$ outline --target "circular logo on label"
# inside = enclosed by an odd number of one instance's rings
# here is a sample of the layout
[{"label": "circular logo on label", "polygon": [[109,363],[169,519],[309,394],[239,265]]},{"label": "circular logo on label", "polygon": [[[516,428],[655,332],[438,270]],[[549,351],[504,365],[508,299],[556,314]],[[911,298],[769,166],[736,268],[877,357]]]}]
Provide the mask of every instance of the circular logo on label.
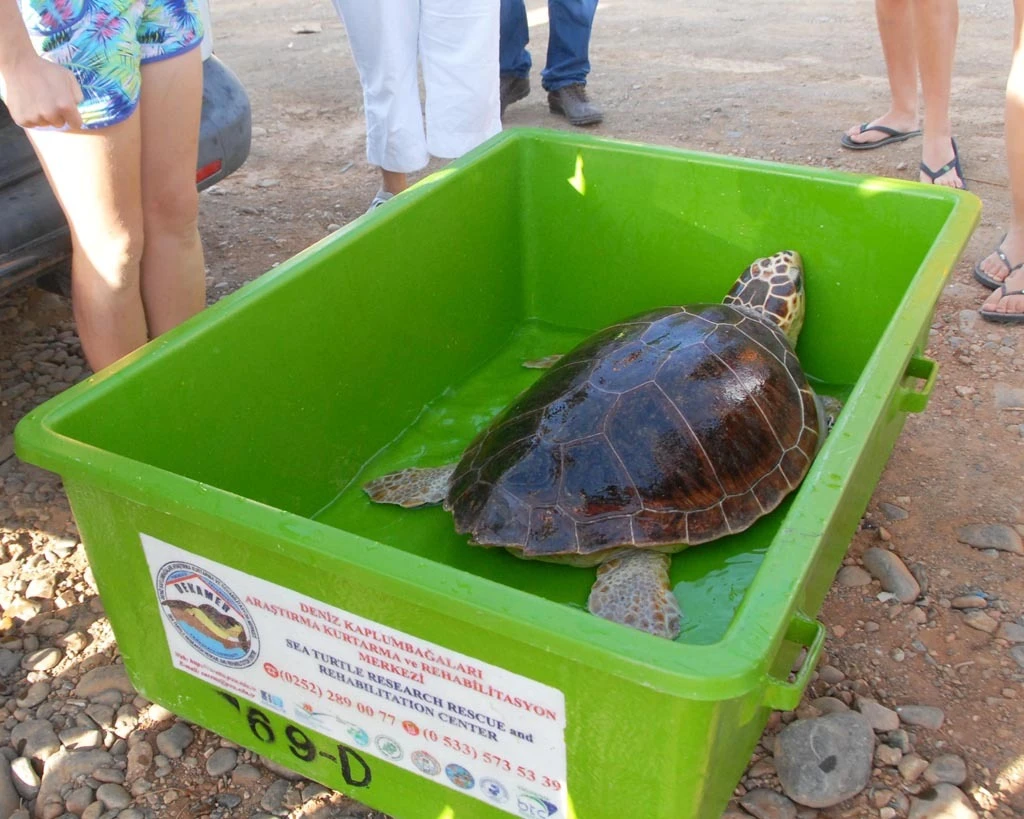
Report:
[{"label": "circular logo on label", "polygon": [[347,725],[346,732],[353,742],[361,747],[365,747],[369,745],[370,740],[369,736],[365,730],[358,726],[350,723],[343,723]]},{"label": "circular logo on label", "polygon": [[485,778],[480,781],[480,788],[487,797],[498,804],[502,804],[508,801],[509,797],[507,789],[498,781],[490,778]]},{"label": "circular logo on label", "polygon": [[415,722],[408,720],[402,722],[402,726],[405,731],[412,736],[416,736],[421,732],[418,726]]},{"label": "circular logo on label", "polygon": [[382,755],[387,759],[394,761],[400,760],[403,756],[403,751],[400,745],[394,740],[389,737],[382,735],[375,737],[375,745]]},{"label": "circular logo on label", "polygon": [[253,665],[259,656],[259,639],[254,621],[239,597],[221,580],[203,568],[184,561],[173,561],[163,565],[157,575],[156,589],[160,605],[166,619],[189,644],[194,649],[206,658],[226,667],[238,669]]},{"label": "circular logo on label", "polygon": [[419,750],[412,753],[410,759],[414,766],[421,772],[429,776],[435,776],[439,774],[441,770],[441,765],[433,756],[424,751]]},{"label": "circular logo on label", "polygon": [[453,784],[460,788],[467,790],[472,789],[475,783],[475,779],[467,769],[460,765],[453,763],[445,766],[445,771],[446,775]]}]

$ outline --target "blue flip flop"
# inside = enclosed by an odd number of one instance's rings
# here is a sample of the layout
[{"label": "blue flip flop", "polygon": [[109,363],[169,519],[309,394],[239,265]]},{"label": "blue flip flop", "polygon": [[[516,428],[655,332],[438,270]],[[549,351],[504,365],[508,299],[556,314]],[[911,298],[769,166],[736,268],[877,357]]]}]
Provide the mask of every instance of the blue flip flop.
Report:
[{"label": "blue flip flop", "polygon": [[[979,309],[979,314],[985,319],[991,322],[998,323],[1024,323],[1024,312],[999,312],[983,309]],[[1012,296],[1024,295],[1024,289],[1008,290],[1005,282],[996,287],[1000,292],[1000,299]]]},{"label": "blue flip flop", "polygon": [[873,131],[888,135],[880,140],[868,142],[856,142],[847,134],[843,134],[840,141],[843,147],[853,150],[868,150],[903,141],[912,137],[921,135],[921,130],[901,131],[881,125],[872,125],[863,122],[858,132],[862,134]]},{"label": "blue flip flop", "polygon": [[1002,244],[1006,238],[1006,233],[1004,235],[993,252],[995,253],[1005,267],[1007,271],[1006,275],[1003,280],[997,280],[986,274],[981,268],[981,262],[977,262],[974,267],[973,272],[974,278],[980,283],[986,287],[993,290],[998,288],[1015,272],[1024,267],[1024,261],[1016,265],[1012,265],[1002,248]]},{"label": "blue flip flop", "polygon": [[951,143],[954,155],[952,160],[935,171],[921,161],[919,166],[921,171],[931,179],[933,185],[937,179],[947,173],[955,170],[963,186],[960,190],[967,190],[966,179],[962,170],[957,144],[955,138],[951,138]]}]

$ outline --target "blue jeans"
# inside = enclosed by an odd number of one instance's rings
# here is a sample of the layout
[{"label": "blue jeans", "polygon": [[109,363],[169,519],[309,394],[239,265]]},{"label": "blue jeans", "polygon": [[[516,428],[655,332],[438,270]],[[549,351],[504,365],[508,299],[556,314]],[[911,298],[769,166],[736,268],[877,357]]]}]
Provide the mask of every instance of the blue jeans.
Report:
[{"label": "blue jeans", "polygon": [[[573,84],[585,84],[590,69],[589,58],[589,42],[598,0],[548,0],[549,24],[549,37],[546,66],[541,75],[543,89],[551,91]],[[501,75],[529,76],[532,62],[526,47],[529,41],[529,33],[525,0],[501,0],[501,25],[499,58]]]}]

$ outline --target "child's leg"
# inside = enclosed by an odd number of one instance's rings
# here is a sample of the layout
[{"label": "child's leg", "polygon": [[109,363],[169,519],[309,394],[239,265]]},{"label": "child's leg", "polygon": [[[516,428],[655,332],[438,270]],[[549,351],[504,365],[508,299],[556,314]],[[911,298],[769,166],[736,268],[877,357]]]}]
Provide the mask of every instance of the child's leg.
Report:
[{"label": "child's leg", "polygon": [[115,125],[85,132],[27,131],[68,220],[72,238],[72,298],[77,327],[86,358],[95,372],[147,342],[146,320],[139,286],[139,267],[143,249],[143,222],[141,202],[139,111]]},{"label": "child's leg", "polygon": [[426,93],[427,144],[431,154],[445,158],[454,158],[462,155],[501,130],[498,57],[499,51],[500,6],[492,0],[423,0],[420,30],[420,44]]},{"label": "child's leg", "polygon": [[198,195],[195,181],[202,96],[202,63],[200,50],[196,48],[171,58],[142,64],[141,121],[141,197],[145,242],[141,263],[141,290],[150,338],[163,333],[200,311],[205,305],[205,268],[198,227]]}]

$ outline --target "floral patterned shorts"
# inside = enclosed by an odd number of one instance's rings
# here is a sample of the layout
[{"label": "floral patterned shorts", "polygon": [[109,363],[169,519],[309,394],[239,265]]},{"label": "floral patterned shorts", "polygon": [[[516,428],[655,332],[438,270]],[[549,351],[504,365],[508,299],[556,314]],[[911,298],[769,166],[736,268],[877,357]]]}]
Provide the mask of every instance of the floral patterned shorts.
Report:
[{"label": "floral patterned shorts", "polygon": [[138,105],[141,81],[140,64],[173,57],[200,45],[203,35],[203,25],[196,0],[19,0],[21,11],[36,51],[45,58],[72,70],[82,89],[85,98],[79,106],[85,128],[99,128],[115,124],[129,117]]}]

